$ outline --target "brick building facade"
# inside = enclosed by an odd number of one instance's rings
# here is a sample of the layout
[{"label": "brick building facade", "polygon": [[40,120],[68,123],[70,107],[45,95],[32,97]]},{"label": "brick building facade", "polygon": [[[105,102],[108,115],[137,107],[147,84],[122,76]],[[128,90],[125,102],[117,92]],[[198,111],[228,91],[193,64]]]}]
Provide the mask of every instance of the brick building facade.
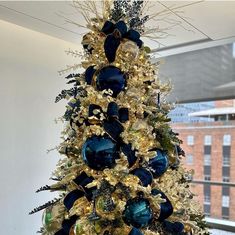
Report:
[{"label": "brick building facade", "polygon": [[232,156],[235,156],[235,121],[214,121],[216,122],[198,123],[186,123],[188,124],[179,123],[171,124],[174,131],[178,132],[180,137],[184,142],[182,146],[187,156],[183,160],[186,169],[194,169],[193,181],[197,182],[192,185],[192,191],[198,195],[198,200],[202,206],[206,215],[214,218],[223,219],[235,220],[235,187],[229,187],[227,184],[235,182],[235,158]]}]

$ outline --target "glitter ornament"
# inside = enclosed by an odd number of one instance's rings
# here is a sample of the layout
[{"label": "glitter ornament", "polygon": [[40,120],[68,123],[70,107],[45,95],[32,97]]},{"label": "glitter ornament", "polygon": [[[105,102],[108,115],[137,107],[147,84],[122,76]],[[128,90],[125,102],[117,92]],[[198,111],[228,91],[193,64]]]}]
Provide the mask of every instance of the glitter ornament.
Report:
[{"label": "glitter ornament", "polygon": [[137,57],[139,53],[139,48],[135,42],[128,40],[126,42],[122,43],[121,44],[118,50],[121,52],[119,53],[125,53],[123,54],[127,55],[128,59],[135,60]]},{"label": "glitter ornament", "polygon": [[148,225],[151,221],[153,217],[152,209],[150,208],[150,204],[148,200],[143,198],[137,197],[127,201],[124,212],[123,213],[123,219],[126,224],[131,225],[137,228],[141,228]]},{"label": "glitter ornament", "polygon": [[83,143],[82,152],[82,156],[85,163],[91,168],[95,170],[103,170],[106,168],[113,168],[115,165],[115,159],[119,157],[117,144],[110,138],[106,136],[93,136],[89,138],[88,138],[84,144]]},{"label": "glitter ornament", "polygon": [[114,66],[107,66],[109,67],[105,67],[99,71],[99,72],[96,79],[96,83],[98,90],[103,91],[101,90],[109,89],[113,91],[113,97],[115,97],[123,90],[124,90],[126,82],[126,75],[118,68]]}]

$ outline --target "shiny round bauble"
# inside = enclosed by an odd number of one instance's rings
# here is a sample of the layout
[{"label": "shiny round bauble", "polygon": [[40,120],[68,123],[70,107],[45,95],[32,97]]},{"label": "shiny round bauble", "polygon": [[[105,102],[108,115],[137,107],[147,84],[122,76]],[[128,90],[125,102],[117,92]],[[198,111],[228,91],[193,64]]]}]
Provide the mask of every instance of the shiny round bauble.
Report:
[{"label": "shiny round bauble", "polygon": [[135,60],[137,57],[139,53],[139,48],[136,44],[136,43],[130,40],[128,40],[120,44],[118,51],[119,49],[120,53],[124,53],[130,60]]},{"label": "shiny round bauble", "polygon": [[139,179],[142,185],[142,186],[146,187],[152,183],[153,178],[151,173],[149,173],[151,172],[143,168],[137,168],[133,170],[130,173],[137,176]]},{"label": "shiny round bauble", "polygon": [[82,147],[82,156],[85,163],[91,168],[95,170],[103,170],[106,168],[113,168],[115,165],[115,159],[119,157],[118,149],[117,145],[112,139],[107,136],[93,136],[89,138],[88,138]]},{"label": "shiny round bauble", "polygon": [[47,232],[52,232],[57,230],[60,229],[61,225],[59,220],[58,222],[58,220],[54,218],[57,217],[59,212],[57,207],[56,205],[52,207],[52,206],[49,207],[44,210],[42,218],[43,225]]},{"label": "shiny round bauble", "polygon": [[169,161],[166,152],[159,149],[157,149],[157,155],[155,157],[150,159],[148,164],[152,173],[154,177],[160,177],[167,169],[169,165]]},{"label": "shiny round bauble", "polygon": [[136,228],[141,228],[147,226],[151,221],[153,217],[153,213],[151,207],[150,209],[150,204],[148,200],[143,198],[136,197],[127,201],[124,212],[123,213],[123,218],[124,222],[128,225],[131,225]]},{"label": "shiny round bauble", "polygon": [[109,89],[113,91],[113,95],[111,96],[115,97],[123,90],[124,90],[126,82],[126,75],[118,68],[114,66],[107,66],[109,67],[105,67],[100,70],[97,75],[96,80],[97,89],[101,91],[106,89],[108,90]]}]

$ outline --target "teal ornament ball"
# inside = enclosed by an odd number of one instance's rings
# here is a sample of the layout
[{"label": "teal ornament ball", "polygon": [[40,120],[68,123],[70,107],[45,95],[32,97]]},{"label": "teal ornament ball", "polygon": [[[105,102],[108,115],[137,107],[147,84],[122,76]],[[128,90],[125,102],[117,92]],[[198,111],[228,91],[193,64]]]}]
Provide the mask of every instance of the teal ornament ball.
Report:
[{"label": "teal ornament ball", "polygon": [[103,68],[98,72],[96,80],[97,89],[101,91],[107,89],[108,91],[108,89],[112,90],[113,93],[112,96],[115,97],[123,90],[124,90],[126,83],[126,75],[118,68],[114,66],[108,66]]},{"label": "teal ornament ball", "polygon": [[113,168],[116,164],[115,160],[119,157],[118,147],[116,143],[110,138],[107,136],[93,136],[89,138],[88,138],[84,144],[83,143],[82,152],[82,156],[85,163],[91,168],[95,170],[103,170],[106,168]]},{"label": "teal ornament ball", "polygon": [[123,213],[123,218],[124,222],[128,225],[131,225],[136,228],[141,228],[146,226],[152,221],[153,215],[152,209],[150,208],[150,204],[148,200],[143,198],[137,197],[127,201],[124,212]]}]

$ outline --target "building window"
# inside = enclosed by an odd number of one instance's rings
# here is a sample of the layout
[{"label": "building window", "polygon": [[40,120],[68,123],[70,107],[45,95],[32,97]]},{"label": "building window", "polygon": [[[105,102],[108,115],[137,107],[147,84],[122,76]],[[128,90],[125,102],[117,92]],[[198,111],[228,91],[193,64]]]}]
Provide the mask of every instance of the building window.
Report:
[{"label": "building window", "polygon": [[211,166],[204,166],[204,175],[206,176],[207,175],[211,175]]},{"label": "building window", "polygon": [[222,169],[222,176],[225,177],[229,177],[230,175],[230,167],[228,166],[223,166]]},{"label": "building window", "polygon": [[190,135],[191,136],[187,136],[187,144],[190,145],[194,145],[194,136]]},{"label": "building window", "polygon": [[227,207],[222,207],[222,219],[229,219],[229,208]]},{"label": "building window", "polygon": [[204,212],[206,216],[210,216],[210,204],[204,204]]},{"label": "building window", "polygon": [[230,197],[228,196],[223,195],[222,198],[222,207],[229,207],[229,205]]},{"label": "building window", "polygon": [[204,175],[204,180],[206,181],[210,181],[211,180],[211,176],[209,175]]},{"label": "building window", "polygon": [[204,204],[210,204],[211,199],[210,201],[210,195],[204,195]]},{"label": "building window", "polygon": [[204,138],[204,145],[211,145],[212,144],[212,140],[211,135],[205,135]]},{"label": "building window", "polygon": [[206,145],[204,147],[204,154],[207,155],[211,155],[211,147],[212,146]]},{"label": "building window", "polygon": [[226,146],[230,146],[231,144],[231,135],[226,134],[226,135],[223,136],[223,145]]},{"label": "building window", "polygon": [[190,165],[194,164],[193,163],[193,155],[189,154],[187,154],[186,157],[186,163]]},{"label": "building window", "polygon": [[223,176],[223,182],[230,182],[230,177],[228,176]]},{"label": "building window", "polygon": [[223,158],[223,166],[230,166],[230,157],[226,155],[224,155]]},{"label": "building window", "polygon": [[222,195],[227,196],[229,196],[230,189],[229,186],[223,186],[222,189]]},{"label": "building window", "polygon": [[230,161],[231,151],[231,147],[229,146],[223,146],[223,166],[230,166]]},{"label": "building window", "polygon": [[210,166],[211,164],[211,155],[209,154],[205,154],[204,157],[204,165],[206,166]]}]

